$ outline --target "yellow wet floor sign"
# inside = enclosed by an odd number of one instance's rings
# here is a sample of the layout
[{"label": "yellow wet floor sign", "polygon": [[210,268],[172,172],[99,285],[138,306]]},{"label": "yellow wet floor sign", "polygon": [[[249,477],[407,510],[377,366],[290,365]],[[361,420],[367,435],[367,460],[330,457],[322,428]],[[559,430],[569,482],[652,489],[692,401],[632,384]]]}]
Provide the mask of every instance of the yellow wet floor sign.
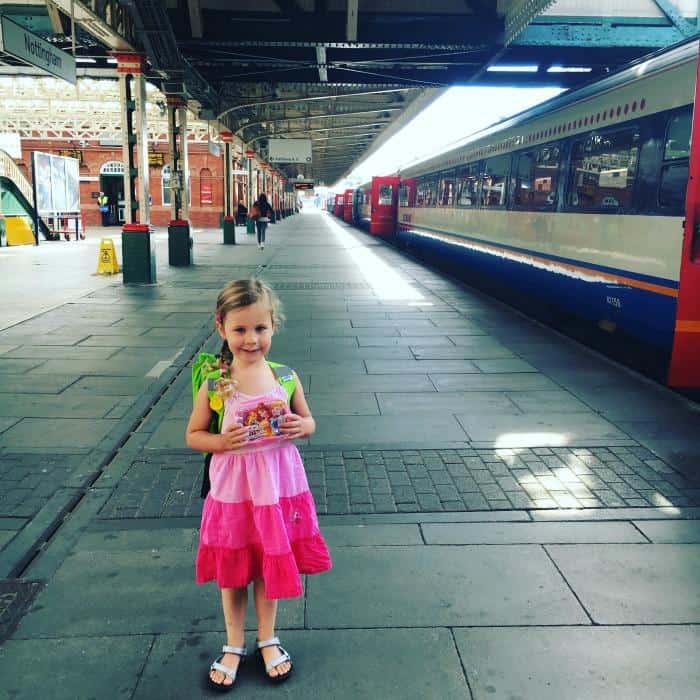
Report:
[{"label": "yellow wet floor sign", "polygon": [[116,253],[114,243],[111,238],[101,238],[98,260],[97,274],[113,274],[121,272],[120,266],[117,261]]}]

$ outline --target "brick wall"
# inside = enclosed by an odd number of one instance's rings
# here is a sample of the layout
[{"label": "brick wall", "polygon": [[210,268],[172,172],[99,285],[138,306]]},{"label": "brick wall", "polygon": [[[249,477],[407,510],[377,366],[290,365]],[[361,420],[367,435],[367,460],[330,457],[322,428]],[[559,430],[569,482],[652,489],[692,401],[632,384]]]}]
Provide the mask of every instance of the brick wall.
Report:
[{"label": "brick wall", "polygon": [[[31,181],[31,151],[38,151],[57,154],[61,150],[79,150],[82,156],[80,192],[81,212],[85,226],[101,226],[101,218],[96,200],[91,193],[100,191],[100,168],[109,161],[122,161],[122,147],[106,147],[93,145],[80,149],[73,140],[58,141],[22,139],[22,160],[17,163]],[[218,227],[223,206],[223,158],[210,155],[206,144],[189,144],[188,153],[191,183],[190,223],[197,227]],[[166,226],[170,220],[170,207],[162,205],[161,167],[151,167],[149,171],[151,199],[151,224]],[[211,187],[211,204],[201,204],[200,187],[203,178]],[[167,144],[150,144],[149,152],[163,153],[165,162],[169,160]]]}]

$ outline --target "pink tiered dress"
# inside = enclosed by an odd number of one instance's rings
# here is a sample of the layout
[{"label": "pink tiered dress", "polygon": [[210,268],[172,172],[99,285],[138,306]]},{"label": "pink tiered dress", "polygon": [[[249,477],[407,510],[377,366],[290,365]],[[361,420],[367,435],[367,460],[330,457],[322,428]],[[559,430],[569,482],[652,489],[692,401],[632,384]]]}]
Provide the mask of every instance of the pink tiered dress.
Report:
[{"label": "pink tiered dress", "polygon": [[[215,580],[220,588],[243,588],[258,577],[264,579],[266,598],[273,599],[299,597],[302,593],[301,574],[314,574],[329,570],[332,565],[328,549],[319,529],[315,507],[299,452],[291,441],[281,441],[257,446],[252,441],[249,447],[213,455],[209,469],[211,489],[204,502],[195,571],[197,584]],[[278,384],[273,391],[256,398],[240,393],[226,401],[222,430],[230,424],[238,403],[255,399],[260,401],[287,400],[285,389]]]}]

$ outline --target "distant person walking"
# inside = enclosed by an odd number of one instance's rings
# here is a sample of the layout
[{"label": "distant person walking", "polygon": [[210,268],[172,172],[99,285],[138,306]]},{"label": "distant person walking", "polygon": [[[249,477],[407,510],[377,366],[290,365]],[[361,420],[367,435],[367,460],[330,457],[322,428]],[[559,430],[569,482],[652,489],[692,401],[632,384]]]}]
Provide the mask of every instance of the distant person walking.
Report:
[{"label": "distant person walking", "polygon": [[252,206],[251,217],[255,220],[258,244],[261,251],[265,246],[265,238],[266,230],[271,218],[274,214],[273,210],[268,201],[266,196],[263,192]]}]

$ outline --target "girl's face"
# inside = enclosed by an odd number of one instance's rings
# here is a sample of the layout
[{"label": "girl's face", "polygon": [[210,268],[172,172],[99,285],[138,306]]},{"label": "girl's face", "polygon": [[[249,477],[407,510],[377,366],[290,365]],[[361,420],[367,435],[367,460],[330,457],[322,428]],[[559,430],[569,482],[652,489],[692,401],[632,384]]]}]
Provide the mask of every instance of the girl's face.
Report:
[{"label": "girl's face", "polygon": [[227,341],[230,349],[237,361],[252,364],[264,358],[269,351],[274,330],[271,312],[267,306],[260,302],[257,302],[248,306],[238,308],[227,313],[221,323],[217,322],[216,326],[220,336]]}]

